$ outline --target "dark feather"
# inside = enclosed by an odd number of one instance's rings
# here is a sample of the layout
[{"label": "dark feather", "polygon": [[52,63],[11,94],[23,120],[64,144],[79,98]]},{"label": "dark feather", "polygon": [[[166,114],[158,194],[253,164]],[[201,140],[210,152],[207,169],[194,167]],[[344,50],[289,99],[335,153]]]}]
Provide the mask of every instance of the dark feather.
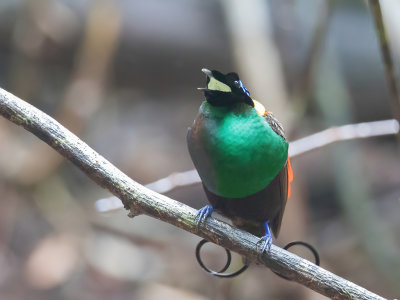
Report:
[{"label": "dark feather", "polygon": [[[219,196],[208,190],[203,182],[203,186],[209,201],[216,211],[231,219],[234,225],[255,235],[260,237],[265,235],[265,230],[264,223],[267,221],[275,237],[278,236],[283,215],[288,196],[288,168],[287,163],[285,165],[272,181],[262,190],[254,194],[241,198],[228,198]],[[191,128],[189,128],[187,138],[189,150],[192,154],[191,156],[195,163],[210,171],[205,173],[210,175],[206,178],[201,178],[205,181],[213,180],[212,175],[211,161],[203,148],[198,146],[204,142],[200,139],[205,137],[199,134],[199,128],[203,127],[204,116],[200,114]],[[271,113],[267,113],[264,117],[273,130],[280,136],[285,139],[283,128]]]},{"label": "dark feather", "polygon": [[274,116],[271,112],[267,112],[264,116],[265,119],[273,130],[279,135],[286,140],[286,139],[282,125],[280,123]]},{"label": "dark feather", "polygon": [[230,219],[236,226],[253,234],[259,236],[265,235],[264,223],[267,221],[275,237],[278,236],[283,215],[287,199],[288,183],[288,178],[287,165],[285,165],[275,178],[271,182],[268,186],[259,192],[243,198],[227,198],[216,195],[210,191],[203,185],[208,199],[214,209]]}]

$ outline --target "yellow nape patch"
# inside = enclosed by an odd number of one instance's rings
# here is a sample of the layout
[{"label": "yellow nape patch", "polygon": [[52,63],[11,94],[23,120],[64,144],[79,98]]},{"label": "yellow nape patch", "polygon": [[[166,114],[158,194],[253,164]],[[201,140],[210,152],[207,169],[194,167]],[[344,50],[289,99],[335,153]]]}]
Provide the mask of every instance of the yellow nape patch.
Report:
[{"label": "yellow nape patch", "polygon": [[265,116],[266,112],[266,110],[263,104],[262,104],[256,100],[252,99],[254,104],[254,109],[256,110],[257,114],[261,116]]},{"label": "yellow nape patch", "polygon": [[213,90],[225,92],[232,92],[231,88],[227,85],[219,81],[212,77],[210,77],[210,80],[207,86],[207,87],[209,90]]}]

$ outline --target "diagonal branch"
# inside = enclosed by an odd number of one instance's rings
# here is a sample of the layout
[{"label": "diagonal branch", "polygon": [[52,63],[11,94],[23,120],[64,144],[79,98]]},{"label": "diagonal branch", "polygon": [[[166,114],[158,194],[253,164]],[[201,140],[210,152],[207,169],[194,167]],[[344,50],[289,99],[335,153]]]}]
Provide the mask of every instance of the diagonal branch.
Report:
[{"label": "diagonal branch", "polygon": [[195,222],[196,210],[188,206],[153,191],[135,182],[56,121],[44,113],[13,95],[0,88],[0,114],[7,119],[31,132],[49,145],[83,171],[89,178],[121,199],[126,209],[130,210],[131,215],[145,214],[176,226],[238,253],[246,257],[250,261],[262,263],[270,269],[333,299],[385,299],[363,288],[274,245],[260,256],[257,250],[258,238],[218,220],[209,217],[198,229]]}]

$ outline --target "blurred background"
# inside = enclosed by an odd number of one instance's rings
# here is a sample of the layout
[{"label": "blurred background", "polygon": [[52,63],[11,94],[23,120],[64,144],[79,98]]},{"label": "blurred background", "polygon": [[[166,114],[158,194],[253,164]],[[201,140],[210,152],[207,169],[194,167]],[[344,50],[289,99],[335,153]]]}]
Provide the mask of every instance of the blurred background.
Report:
[{"label": "blurred background", "polygon": [[[396,104],[391,97],[372,14],[364,1],[228,0],[114,0],[1,0],[0,5],[0,86],[49,114],[138,182],[146,184],[173,173],[193,169],[186,145],[186,132],[196,115],[204,96],[195,88],[205,86],[205,75],[199,71],[204,67],[224,72],[237,71],[254,98],[262,102],[283,123],[290,142],[332,126],[393,118]],[[125,210],[99,214],[94,207],[95,200],[111,195],[93,183],[75,167],[34,136],[0,117],[0,299],[32,299],[327,299],[299,285],[282,280],[266,268],[254,266],[238,278],[222,280],[205,273],[197,264],[193,251],[200,238],[147,216],[128,218]],[[294,180],[277,246],[295,240],[304,240],[314,245],[320,252],[323,267],[370,290],[392,299],[400,296],[400,164],[397,139],[395,135],[337,143],[293,157]],[[396,1],[384,1],[381,6],[389,35],[389,45],[394,54],[394,69],[398,71],[400,47],[400,9]],[[197,209],[207,203],[200,183],[171,190],[167,195]],[[208,264],[216,269],[224,264],[225,256],[223,249],[209,245],[202,252]],[[293,249],[297,253],[312,260],[308,253]],[[239,267],[242,261],[236,256],[235,266]]]}]

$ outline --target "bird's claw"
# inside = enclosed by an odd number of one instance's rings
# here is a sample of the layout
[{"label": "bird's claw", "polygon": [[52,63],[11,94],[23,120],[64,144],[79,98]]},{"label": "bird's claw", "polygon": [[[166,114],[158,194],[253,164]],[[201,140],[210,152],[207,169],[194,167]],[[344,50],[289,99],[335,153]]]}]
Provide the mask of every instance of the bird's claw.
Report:
[{"label": "bird's claw", "polygon": [[260,254],[261,254],[265,251],[269,251],[271,247],[273,240],[272,236],[269,234],[265,235],[266,236],[261,237],[257,244],[258,245],[260,250]]},{"label": "bird's claw", "polygon": [[197,227],[199,227],[200,224],[205,221],[207,217],[211,216],[211,215],[213,211],[213,207],[210,205],[206,205],[198,211],[196,218]]},{"label": "bird's claw", "polygon": [[265,236],[261,237],[257,244],[258,245],[260,246],[260,255],[265,251],[269,251],[273,241],[273,239],[269,226],[268,222],[265,222],[264,224],[265,228],[265,232],[266,232]]}]

